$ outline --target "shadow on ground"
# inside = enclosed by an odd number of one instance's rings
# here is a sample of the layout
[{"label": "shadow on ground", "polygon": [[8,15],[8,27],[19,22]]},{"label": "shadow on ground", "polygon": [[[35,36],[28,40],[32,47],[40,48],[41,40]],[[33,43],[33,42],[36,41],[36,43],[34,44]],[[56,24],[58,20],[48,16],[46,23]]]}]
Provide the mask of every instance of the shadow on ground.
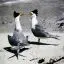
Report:
[{"label": "shadow on ground", "polygon": [[29,44],[38,45],[52,45],[57,46],[59,44],[51,44],[39,42],[37,42],[31,41],[33,42],[29,41],[28,42]]},{"label": "shadow on ground", "polygon": [[[17,50],[12,50],[11,47],[5,47],[4,49],[9,52],[13,53],[14,55],[10,57],[9,58],[9,59],[15,56],[17,57],[18,60],[18,55],[21,56],[25,57],[25,56],[18,54],[17,55]],[[23,48],[21,49],[20,49],[19,53],[23,52],[24,51],[30,49],[28,48]]]},{"label": "shadow on ground", "polygon": [[[15,54],[13,56],[9,57],[9,59],[15,56],[17,57],[18,60],[18,55],[21,56],[26,57],[17,53],[17,50],[12,50],[11,47],[5,47],[4,49],[9,52]],[[59,44],[50,44],[38,42],[35,42],[31,41],[33,42],[28,41],[28,44],[39,45],[52,45],[57,46]],[[30,49],[28,48],[23,48],[21,49],[20,49],[19,53],[23,52],[24,51]]]}]

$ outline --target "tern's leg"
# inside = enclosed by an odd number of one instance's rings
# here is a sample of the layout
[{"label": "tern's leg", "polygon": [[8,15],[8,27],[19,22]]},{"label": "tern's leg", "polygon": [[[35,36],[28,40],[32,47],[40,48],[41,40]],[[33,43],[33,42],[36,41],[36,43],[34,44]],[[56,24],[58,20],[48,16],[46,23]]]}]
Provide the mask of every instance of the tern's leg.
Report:
[{"label": "tern's leg", "polygon": [[38,42],[40,43],[40,38],[38,38]]},{"label": "tern's leg", "polygon": [[28,36],[26,36],[26,39],[28,43]]}]

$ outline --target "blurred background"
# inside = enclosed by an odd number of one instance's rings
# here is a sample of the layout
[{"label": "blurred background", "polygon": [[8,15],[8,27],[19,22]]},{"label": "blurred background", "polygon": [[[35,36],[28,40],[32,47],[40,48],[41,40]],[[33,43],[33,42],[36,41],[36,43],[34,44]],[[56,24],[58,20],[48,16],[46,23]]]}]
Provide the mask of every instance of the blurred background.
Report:
[{"label": "blurred background", "polygon": [[[64,17],[64,0],[0,0],[0,32],[12,32],[14,28],[14,21],[13,12],[14,10],[18,12],[30,13],[29,12],[35,9],[38,9],[39,10],[38,14],[39,12],[38,17],[39,21],[45,29],[45,30],[53,32],[51,31],[54,31],[61,32],[59,31],[63,32],[64,31],[64,27],[62,25],[62,28],[58,28],[59,25],[57,24],[60,23],[64,22],[64,20],[60,21],[56,21],[58,20],[59,20],[59,19]],[[22,16],[21,19],[20,19],[23,30],[24,31],[30,31],[31,25],[31,20],[30,16]]]}]

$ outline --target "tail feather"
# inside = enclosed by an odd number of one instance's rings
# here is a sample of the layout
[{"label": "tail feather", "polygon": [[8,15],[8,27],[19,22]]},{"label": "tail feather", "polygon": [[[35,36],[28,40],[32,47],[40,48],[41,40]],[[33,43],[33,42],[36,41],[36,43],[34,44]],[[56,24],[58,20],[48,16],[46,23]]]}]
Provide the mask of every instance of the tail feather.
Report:
[{"label": "tail feather", "polygon": [[59,40],[61,39],[57,38],[61,36],[54,35],[50,35],[50,38],[53,38]]},{"label": "tail feather", "polygon": [[58,40],[61,40],[57,37],[51,37]]}]

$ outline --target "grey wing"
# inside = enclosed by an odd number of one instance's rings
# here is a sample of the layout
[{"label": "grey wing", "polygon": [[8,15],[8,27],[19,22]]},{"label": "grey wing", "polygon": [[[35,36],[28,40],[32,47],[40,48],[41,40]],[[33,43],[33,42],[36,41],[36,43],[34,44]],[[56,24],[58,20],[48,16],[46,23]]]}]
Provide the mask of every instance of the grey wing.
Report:
[{"label": "grey wing", "polygon": [[43,29],[42,26],[38,25],[36,25],[36,30],[40,33],[38,34],[42,34],[40,35],[44,37],[49,37],[51,35]]},{"label": "grey wing", "polygon": [[38,36],[43,37],[52,38],[60,40],[56,37],[59,37],[57,35],[53,35],[47,32],[40,27],[42,26],[37,25],[36,27],[36,31],[37,31],[39,35]]},{"label": "grey wing", "polygon": [[8,35],[8,40],[10,45],[15,46],[17,46],[17,42],[18,43],[12,36]]},{"label": "grey wing", "polygon": [[43,27],[39,25],[36,25],[36,29],[40,31],[44,31]]},{"label": "grey wing", "polygon": [[22,32],[14,31],[13,35],[14,39],[18,41],[20,43],[24,43],[25,44],[26,43],[26,39],[23,33]]}]

